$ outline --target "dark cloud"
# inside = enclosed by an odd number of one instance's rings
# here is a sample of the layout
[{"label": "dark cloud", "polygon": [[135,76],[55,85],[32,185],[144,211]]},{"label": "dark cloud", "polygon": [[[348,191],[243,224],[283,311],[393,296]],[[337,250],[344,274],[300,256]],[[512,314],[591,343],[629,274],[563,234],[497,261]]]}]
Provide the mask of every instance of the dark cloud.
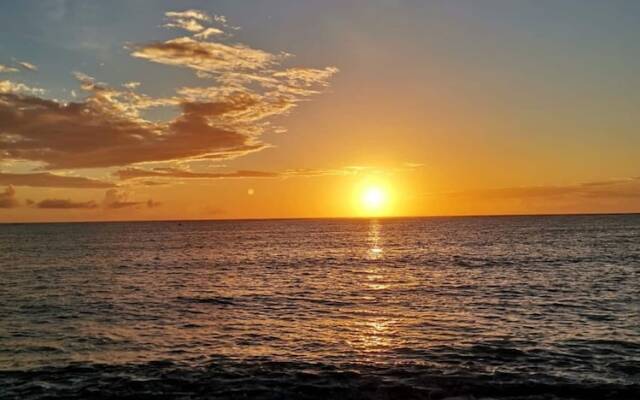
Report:
[{"label": "dark cloud", "polygon": [[45,172],[41,173],[27,173],[23,174],[5,173],[0,172],[0,185],[26,186],[33,187],[75,188],[87,188],[91,189],[116,187],[113,183],[96,180],[83,177],[67,176],[57,175]]},{"label": "dark cloud", "polygon": [[36,208],[47,209],[94,209],[98,207],[98,205],[95,201],[81,202],[75,202],[71,200],[67,199],[45,199],[35,204]]},{"label": "dark cloud", "polygon": [[[141,201],[128,201],[129,196],[127,192],[111,189],[105,193],[105,196],[102,205],[104,208],[111,209],[118,209],[139,206],[145,206],[149,208],[159,207],[162,203],[150,199],[145,202]],[[79,202],[68,199],[46,199],[39,202],[27,201],[27,204],[42,209],[94,209],[99,207],[98,203],[94,201]]]},{"label": "dark cloud", "polygon": [[223,118],[226,113],[248,107],[248,103],[235,97],[216,103],[182,103],[183,114],[167,125],[155,124],[126,115],[113,104],[107,105],[89,99],[85,102],[63,104],[39,98],[6,93],[0,95],[0,154],[4,158],[44,162],[47,168],[57,169],[109,167],[143,162],[193,158],[219,155],[225,159],[261,149],[261,145],[252,143],[251,135],[211,124],[210,118]]},{"label": "dark cloud", "polygon": [[18,207],[19,203],[16,198],[16,192],[13,186],[9,185],[3,192],[0,192],[0,208],[13,208]]}]

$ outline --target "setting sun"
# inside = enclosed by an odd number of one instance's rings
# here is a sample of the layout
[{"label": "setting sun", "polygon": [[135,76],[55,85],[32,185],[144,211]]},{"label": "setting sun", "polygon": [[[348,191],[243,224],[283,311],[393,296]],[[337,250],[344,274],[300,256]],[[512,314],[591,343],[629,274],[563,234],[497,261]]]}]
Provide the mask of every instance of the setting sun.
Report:
[{"label": "setting sun", "polygon": [[385,194],[381,188],[377,187],[369,187],[364,191],[362,198],[363,205],[367,208],[373,210],[377,210],[381,208],[385,201]]},{"label": "setting sun", "polygon": [[387,189],[380,185],[366,185],[361,190],[359,196],[359,206],[362,212],[367,215],[377,214],[381,214],[387,211],[389,203],[389,194]]}]

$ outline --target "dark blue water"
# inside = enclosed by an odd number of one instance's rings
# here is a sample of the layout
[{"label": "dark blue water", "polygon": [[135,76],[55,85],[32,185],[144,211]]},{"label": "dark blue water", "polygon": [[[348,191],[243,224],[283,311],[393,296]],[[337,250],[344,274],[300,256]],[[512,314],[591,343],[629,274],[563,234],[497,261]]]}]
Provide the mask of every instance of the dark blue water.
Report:
[{"label": "dark blue water", "polygon": [[0,225],[0,398],[348,398],[397,399],[473,396],[477,398],[575,398],[640,399],[640,215],[595,216],[187,222]]}]

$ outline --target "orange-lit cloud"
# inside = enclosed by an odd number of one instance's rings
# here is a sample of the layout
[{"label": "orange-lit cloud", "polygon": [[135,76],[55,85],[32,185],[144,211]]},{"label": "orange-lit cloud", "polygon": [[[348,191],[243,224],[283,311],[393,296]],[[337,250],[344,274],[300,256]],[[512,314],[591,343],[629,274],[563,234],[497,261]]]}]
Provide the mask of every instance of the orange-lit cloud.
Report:
[{"label": "orange-lit cloud", "polygon": [[39,202],[35,203],[35,207],[43,209],[94,209],[98,207],[98,205],[95,201],[81,202],[77,202],[67,199],[46,199]]},{"label": "orange-lit cloud", "polygon": [[581,184],[572,185],[515,187],[479,190],[474,190],[459,192],[446,193],[445,196],[456,197],[465,197],[481,199],[532,199],[537,198],[544,199],[565,197],[580,198],[640,198],[640,177],[634,177],[636,178],[614,179],[606,181],[586,182]]},{"label": "orange-lit cloud", "polygon": [[16,198],[16,192],[13,186],[9,186],[2,192],[0,192],[0,208],[13,208],[18,207],[19,203]]},{"label": "orange-lit cloud", "polygon": [[144,162],[209,157],[231,158],[262,148],[248,134],[209,124],[208,118],[223,118],[227,114],[251,105],[242,99],[230,99],[226,102],[204,104],[182,103],[183,114],[168,124],[159,124],[122,114],[117,105],[105,98],[90,97],[85,102],[62,104],[52,100],[12,94],[0,94],[0,151],[2,158],[27,160],[41,162],[51,169],[92,168],[115,166]]},{"label": "orange-lit cloud", "polygon": [[152,170],[146,170],[135,168],[126,169],[117,171],[114,173],[122,180],[153,177],[160,178],[191,178],[200,179],[204,178],[208,179],[231,178],[259,178],[280,176],[279,174],[275,173],[259,171],[246,171],[224,172],[217,173],[203,172],[195,172],[170,168],[160,168]]},{"label": "orange-lit cloud", "polygon": [[102,202],[102,206],[107,209],[118,209],[135,207],[140,206],[145,206],[149,208],[154,208],[160,206],[161,202],[157,202],[152,199],[145,201],[134,201],[129,199],[130,193],[126,191],[122,190],[114,189],[110,189],[105,192],[105,195]]},{"label": "orange-lit cloud", "polygon": [[91,189],[100,188],[108,188],[116,186],[113,183],[82,177],[57,175],[45,172],[41,173],[26,173],[22,174],[12,173],[4,173],[0,172],[0,185],[26,186],[33,187],[73,188],[87,188]]},{"label": "orange-lit cloud", "polygon": [[[198,34],[154,43],[133,46],[131,56],[163,64],[188,68],[213,80],[208,86],[177,88],[175,96],[153,97],[137,92],[139,82],[127,82],[122,90],[100,83],[85,74],[74,73],[87,97],[77,102],[64,102],[42,97],[41,93],[23,84],[0,80],[0,157],[9,160],[24,160],[39,163],[45,170],[112,167],[149,162],[207,159],[230,159],[267,148],[259,139],[263,132],[273,128],[267,119],[289,112],[302,99],[319,92],[337,70],[332,67],[321,69],[299,67],[285,68],[280,65],[287,58],[285,54],[274,54],[241,44],[214,42],[207,40],[219,29],[208,25],[215,22],[227,28],[226,18],[194,10],[167,13],[168,23]],[[179,115],[165,122],[142,118],[142,111],[160,107],[179,108]],[[22,62],[24,68],[37,69],[34,65]]]},{"label": "orange-lit cloud", "polygon": [[[41,95],[45,93],[44,89],[29,86],[23,83],[10,81],[11,80],[0,80],[0,94],[7,93],[26,94]],[[0,124],[2,122],[0,119]]]},{"label": "orange-lit cloud", "polygon": [[255,70],[273,65],[284,55],[276,55],[260,50],[251,48],[243,45],[201,41],[190,37],[182,37],[165,41],[139,46],[132,52],[132,56],[145,59],[159,63],[190,68],[194,70],[209,73],[228,71],[249,70]]},{"label": "orange-lit cloud", "polygon": [[[252,178],[275,178],[298,177],[325,176],[336,176],[356,173],[360,171],[349,166],[341,169],[291,169],[280,172],[276,172],[249,170],[243,170],[227,172],[202,172],[173,168],[156,168],[151,170],[138,168],[129,168],[116,171],[112,174],[122,180],[127,180],[143,178],[165,178],[188,179],[229,179]],[[144,184],[158,185],[160,182],[144,182]]]},{"label": "orange-lit cloud", "polygon": [[202,39],[207,39],[212,36],[222,35],[224,32],[221,30],[217,28],[211,27],[204,29],[200,32],[194,35],[195,38]]}]

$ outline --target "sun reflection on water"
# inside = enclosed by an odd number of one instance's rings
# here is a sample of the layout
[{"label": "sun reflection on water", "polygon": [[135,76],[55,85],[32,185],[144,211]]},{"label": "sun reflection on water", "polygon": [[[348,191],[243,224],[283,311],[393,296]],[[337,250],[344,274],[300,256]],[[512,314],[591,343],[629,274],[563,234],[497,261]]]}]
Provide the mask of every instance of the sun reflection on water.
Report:
[{"label": "sun reflection on water", "polygon": [[[352,323],[353,334],[347,341],[354,350],[372,361],[376,354],[383,354],[396,346],[398,338],[396,328],[399,321],[392,315],[381,315],[376,312],[368,305],[364,305],[356,312],[357,316]],[[363,277],[359,282],[363,292],[369,293],[372,301],[378,304],[388,302],[388,297],[383,293],[392,287],[393,277],[389,275],[388,267],[384,262],[384,257],[382,225],[378,220],[374,219],[370,221],[366,239],[366,250],[364,267],[362,271]]]},{"label": "sun reflection on water", "polygon": [[383,257],[383,252],[381,234],[381,225],[379,221],[374,219],[370,223],[368,235],[368,259],[379,259]]}]

